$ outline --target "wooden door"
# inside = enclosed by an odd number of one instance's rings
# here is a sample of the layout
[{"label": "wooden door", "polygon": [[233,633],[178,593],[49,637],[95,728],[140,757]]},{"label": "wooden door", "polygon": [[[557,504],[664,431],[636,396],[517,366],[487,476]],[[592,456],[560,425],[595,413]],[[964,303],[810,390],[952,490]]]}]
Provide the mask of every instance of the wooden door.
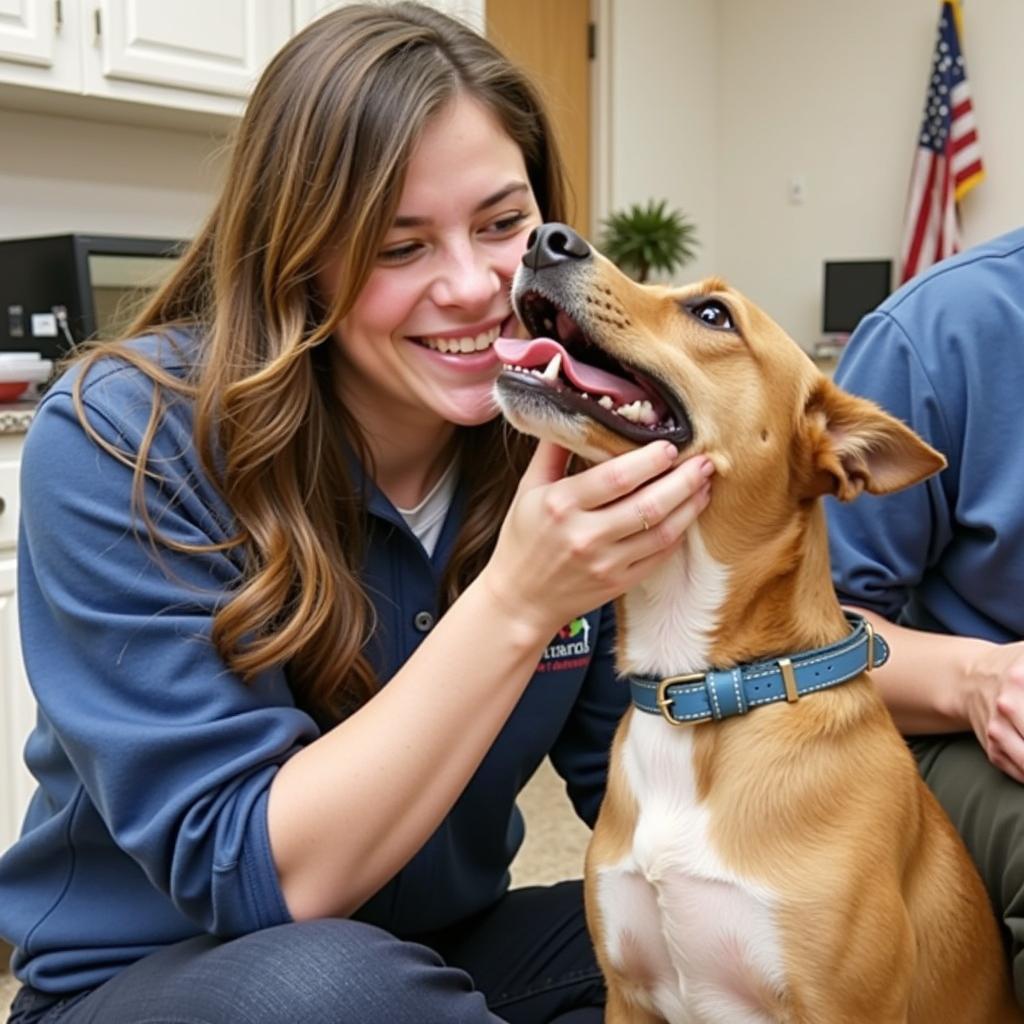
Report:
[{"label": "wooden door", "polygon": [[486,35],[510,58],[526,70],[543,91],[565,163],[570,186],[569,223],[586,238],[590,236],[591,185],[590,150],[590,61],[589,50],[590,0],[486,0]]}]

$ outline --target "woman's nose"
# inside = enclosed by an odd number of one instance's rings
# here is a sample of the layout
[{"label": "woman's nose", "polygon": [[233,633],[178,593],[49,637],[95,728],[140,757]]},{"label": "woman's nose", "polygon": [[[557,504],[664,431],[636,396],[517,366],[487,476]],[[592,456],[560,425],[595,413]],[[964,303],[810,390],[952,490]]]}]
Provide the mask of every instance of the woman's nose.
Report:
[{"label": "woman's nose", "polygon": [[434,298],[439,305],[458,305],[470,308],[487,304],[503,286],[498,268],[486,253],[473,246],[468,246],[451,254],[435,283]]}]

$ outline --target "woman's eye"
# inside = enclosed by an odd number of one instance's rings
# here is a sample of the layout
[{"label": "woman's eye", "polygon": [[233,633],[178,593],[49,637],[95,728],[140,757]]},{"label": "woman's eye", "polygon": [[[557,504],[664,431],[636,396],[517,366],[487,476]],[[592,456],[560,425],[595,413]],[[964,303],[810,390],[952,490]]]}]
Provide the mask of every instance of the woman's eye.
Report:
[{"label": "woman's eye", "polygon": [[417,253],[420,247],[418,243],[410,243],[381,251],[378,258],[383,262],[396,263],[410,258]]},{"label": "woman's eye", "polygon": [[499,233],[507,232],[512,230],[523,222],[526,218],[527,214],[520,211],[515,212],[515,213],[502,217],[495,221],[490,225],[491,229]]},{"label": "woman's eye", "polygon": [[692,307],[692,313],[703,322],[709,326],[720,329],[731,330],[734,326],[728,309],[720,302],[713,300],[709,300]]}]

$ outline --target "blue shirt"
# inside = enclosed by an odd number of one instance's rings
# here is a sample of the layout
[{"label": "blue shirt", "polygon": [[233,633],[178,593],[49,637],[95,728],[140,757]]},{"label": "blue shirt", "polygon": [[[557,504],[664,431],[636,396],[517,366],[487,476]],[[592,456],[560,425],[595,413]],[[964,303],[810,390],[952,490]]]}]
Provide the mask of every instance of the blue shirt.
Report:
[{"label": "blue shirt", "polygon": [[[278,884],[266,829],[268,789],[279,766],[321,733],[316,720],[295,702],[282,665],[247,685],[230,672],[210,641],[212,619],[244,572],[237,549],[182,555],[161,546],[155,556],[130,508],[131,472],[83,433],[70,398],[74,369],[41,401],[24,446],[18,587],[24,655],[39,712],[25,758],[38,783],[19,841],[0,860],[0,933],[15,945],[14,971],[21,980],[46,992],[68,992],[97,985],[131,962],[169,943],[202,933],[231,937],[291,920]],[[453,809],[410,863],[355,915],[404,936],[441,928],[487,906],[506,890],[510,862],[524,837],[516,796],[549,751],[581,818],[592,824],[603,792],[610,741],[629,697],[613,670],[613,615],[608,607],[583,616],[552,641],[519,703]],[[459,525],[464,499],[457,493],[432,559],[385,497],[369,484],[370,531],[361,581],[375,605],[379,627],[366,652],[384,683],[425,639],[423,611],[437,617],[439,583]],[[203,545],[232,536],[232,515],[203,471],[193,446],[191,406],[175,399],[155,438],[152,454],[165,479],[147,482],[145,500],[161,531],[177,541]],[[151,385],[139,371],[110,360],[92,370],[83,394],[90,421],[109,442],[137,451],[150,406]],[[150,338],[136,344],[177,375],[185,374],[188,360],[167,343]],[[499,642],[493,623],[478,623],[478,643]],[[443,699],[444,679],[425,680]]]},{"label": "blue shirt", "polygon": [[945,261],[901,288],[858,326],[836,371],[836,380],[844,389],[871,398],[906,423],[948,458],[948,469],[921,484],[890,496],[863,496],[849,504],[827,501],[833,576],[841,600],[867,607],[917,629],[978,637],[1002,643],[1024,638],[1024,374],[1024,228]]}]

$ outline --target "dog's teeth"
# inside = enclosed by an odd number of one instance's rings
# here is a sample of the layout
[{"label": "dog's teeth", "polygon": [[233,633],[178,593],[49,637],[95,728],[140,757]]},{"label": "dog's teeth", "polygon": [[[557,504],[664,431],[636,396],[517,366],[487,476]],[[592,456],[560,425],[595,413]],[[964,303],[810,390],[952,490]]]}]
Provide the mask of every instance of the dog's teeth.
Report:
[{"label": "dog's teeth", "polygon": [[638,420],[648,426],[655,426],[658,422],[658,418],[650,401],[645,400],[639,404],[638,415]]},{"label": "dog's teeth", "polygon": [[556,352],[541,375],[545,380],[552,381],[557,381],[562,359],[561,353]]},{"label": "dog's teeth", "polygon": [[609,395],[604,395],[598,400],[598,404],[604,408],[610,410],[613,408],[614,404],[613,400]]},{"label": "dog's teeth", "polygon": [[613,410],[631,422],[650,426],[657,423],[657,417],[650,402],[637,400]]},{"label": "dog's teeth", "polygon": [[626,406],[621,406],[614,411],[625,420],[629,420],[631,424],[639,422],[640,416],[640,402],[636,401],[632,401]]},{"label": "dog's teeth", "polygon": [[582,398],[587,399],[591,398],[587,392],[581,392]]}]

